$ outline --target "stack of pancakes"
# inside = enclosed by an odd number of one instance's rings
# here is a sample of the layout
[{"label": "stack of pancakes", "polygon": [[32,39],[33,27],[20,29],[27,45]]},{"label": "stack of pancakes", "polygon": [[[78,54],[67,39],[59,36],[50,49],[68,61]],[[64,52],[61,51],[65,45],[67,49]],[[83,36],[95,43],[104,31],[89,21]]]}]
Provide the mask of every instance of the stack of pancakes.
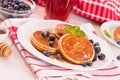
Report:
[{"label": "stack of pancakes", "polygon": [[[92,61],[95,55],[94,49],[92,45],[89,41],[87,37],[85,36],[78,36],[74,34],[70,33],[66,33],[63,27],[67,26],[65,25],[67,24],[61,24],[57,25],[55,29],[56,30],[55,32],[57,33],[51,33],[49,34],[53,34],[55,35],[60,33],[61,35],[62,33],[62,36],[58,38],[56,35],[55,37],[54,45],[53,46],[49,46],[48,44],[49,38],[47,37],[42,37],[41,32],[42,31],[36,31],[31,35],[30,39],[33,46],[38,50],[42,52],[44,51],[48,51],[52,53],[53,54],[61,53],[65,60],[71,63],[78,64],[82,64],[82,62],[87,62]],[[72,26],[67,25],[68,28],[68,26],[70,27]],[[62,25],[62,29],[60,28]]]},{"label": "stack of pancakes", "polygon": [[[52,53],[52,54],[56,54],[54,53],[58,52],[58,38],[59,37],[55,36],[56,39],[54,41],[54,45],[52,47],[48,45],[50,44],[47,42],[49,42],[49,38],[47,37],[43,37],[41,34],[42,31],[35,31],[31,36],[31,42],[34,47],[40,51],[44,52],[42,51],[48,51]],[[49,33],[52,34],[54,33]]]}]

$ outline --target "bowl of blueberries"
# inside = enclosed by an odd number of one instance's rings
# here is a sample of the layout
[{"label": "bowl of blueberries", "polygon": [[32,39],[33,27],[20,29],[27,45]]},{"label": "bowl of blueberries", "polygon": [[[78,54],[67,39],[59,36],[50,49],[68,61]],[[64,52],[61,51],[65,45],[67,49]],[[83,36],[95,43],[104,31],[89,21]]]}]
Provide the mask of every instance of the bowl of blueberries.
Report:
[{"label": "bowl of blueberries", "polygon": [[29,16],[31,13],[32,15],[32,13],[34,10],[36,5],[34,1],[32,0],[0,0],[0,14],[3,20],[9,18],[25,18]]}]

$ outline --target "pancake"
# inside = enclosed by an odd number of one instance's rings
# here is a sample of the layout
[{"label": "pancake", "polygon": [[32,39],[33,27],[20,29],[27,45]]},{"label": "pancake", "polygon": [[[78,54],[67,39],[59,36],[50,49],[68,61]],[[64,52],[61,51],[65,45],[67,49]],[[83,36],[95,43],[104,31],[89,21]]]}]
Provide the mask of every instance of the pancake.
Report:
[{"label": "pancake", "polygon": [[78,36],[74,34],[67,34],[63,35],[60,39],[58,43],[61,53],[65,59],[66,60],[69,62],[76,64],[82,64],[80,63],[85,62],[92,61],[95,55],[95,53],[92,45],[89,41],[87,37],[86,39],[86,36]]},{"label": "pancake", "polygon": [[55,31],[58,35],[63,36],[61,35],[65,34],[69,32],[66,32],[65,28],[68,27],[72,27],[73,29],[73,26],[66,24],[59,24],[55,27]]},{"label": "pancake", "polygon": [[38,50],[43,52],[44,51],[48,51],[52,53],[50,54],[56,54],[57,51],[58,53],[58,39],[56,35],[52,33],[48,34],[51,35],[51,34],[55,36],[55,38],[53,46],[49,46],[49,37],[43,37],[41,34],[42,31],[36,31],[31,35],[30,39],[33,46]]},{"label": "pancake", "polygon": [[120,26],[118,27],[114,30],[114,35],[113,33],[114,38],[116,41],[120,40]]}]

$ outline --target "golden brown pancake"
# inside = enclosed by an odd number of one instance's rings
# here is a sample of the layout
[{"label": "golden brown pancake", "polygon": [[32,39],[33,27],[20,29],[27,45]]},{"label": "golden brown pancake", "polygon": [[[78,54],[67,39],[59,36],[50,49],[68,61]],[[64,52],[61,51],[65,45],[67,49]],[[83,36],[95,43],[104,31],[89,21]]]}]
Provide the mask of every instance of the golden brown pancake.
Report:
[{"label": "golden brown pancake", "polygon": [[[53,46],[49,46],[49,37],[43,37],[41,34],[42,31],[36,31],[31,35],[30,39],[33,46],[40,51],[48,51],[52,53],[52,54],[56,54],[54,53],[58,52],[58,38],[55,36],[54,45]],[[49,34],[56,35],[51,33]]]},{"label": "golden brown pancake", "polygon": [[95,55],[95,53],[92,45],[86,37],[87,36],[78,36],[74,34],[66,34],[64,35],[63,35],[60,39],[58,43],[61,53],[65,59],[69,62],[76,64],[82,64],[80,63],[85,62],[92,61]]},{"label": "golden brown pancake", "polygon": [[62,35],[67,33],[65,29],[66,27],[70,27],[73,28],[73,26],[66,24],[58,24],[55,28],[55,32],[60,35]]},{"label": "golden brown pancake", "polygon": [[114,32],[114,38],[116,41],[120,40],[120,26],[116,28]]}]

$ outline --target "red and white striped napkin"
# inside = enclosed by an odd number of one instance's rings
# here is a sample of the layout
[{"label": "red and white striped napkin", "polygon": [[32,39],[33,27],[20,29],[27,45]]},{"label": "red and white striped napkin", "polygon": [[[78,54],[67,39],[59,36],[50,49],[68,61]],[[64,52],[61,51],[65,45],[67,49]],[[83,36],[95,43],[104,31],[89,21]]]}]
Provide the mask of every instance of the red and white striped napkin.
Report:
[{"label": "red and white striped napkin", "polygon": [[74,12],[79,15],[83,16],[89,19],[91,19],[100,23],[110,20],[120,20],[120,0],[74,0],[73,11]]},{"label": "red and white striped napkin", "polygon": [[[33,74],[36,78],[36,80],[108,80],[106,79],[113,80],[120,80],[120,72],[119,68],[115,63],[115,61],[112,61],[108,66],[103,69],[92,71],[87,71],[83,72],[69,69],[64,68],[53,65],[46,62],[35,57],[28,52],[23,48],[21,44],[18,40],[17,33],[16,33],[18,28],[22,25],[29,21],[34,20],[30,18],[25,18],[23,19],[8,19],[2,22],[2,25],[8,27],[9,31],[10,31],[9,36],[12,40],[18,49],[20,53],[23,57],[23,58],[30,68],[32,70]],[[86,28],[92,32],[95,32],[95,29],[94,28],[89,26],[89,27]]]}]

